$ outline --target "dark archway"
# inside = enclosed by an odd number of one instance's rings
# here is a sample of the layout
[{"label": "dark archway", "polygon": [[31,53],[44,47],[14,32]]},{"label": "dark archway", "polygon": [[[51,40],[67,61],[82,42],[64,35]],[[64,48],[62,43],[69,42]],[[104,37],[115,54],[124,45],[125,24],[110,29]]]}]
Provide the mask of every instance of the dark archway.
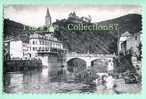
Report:
[{"label": "dark archway", "polygon": [[74,58],[70,60],[67,62],[68,67],[67,68],[68,71],[72,73],[77,73],[82,71],[86,69],[86,61],[83,60],[79,58]]},{"label": "dark archway", "polygon": [[96,59],[92,61],[91,64],[92,68],[94,68],[95,72],[107,72],[107,70],[108,60],[104,59]]}]

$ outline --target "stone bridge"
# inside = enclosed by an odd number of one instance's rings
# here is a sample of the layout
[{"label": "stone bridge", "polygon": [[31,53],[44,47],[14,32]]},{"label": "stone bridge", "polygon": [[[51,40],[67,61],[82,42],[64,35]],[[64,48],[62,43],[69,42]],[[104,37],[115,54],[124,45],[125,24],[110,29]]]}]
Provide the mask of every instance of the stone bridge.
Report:
[{"label": "stone bridge", "polygon": [[66,65],[68,64],[66,63],[72,59],[76,58],[84,60],[86,63],[87,67],[91,66],[91,62],[95,60],[100,59],[111,60],[112,62],[114,56],[115,58],[115,55],[113,54],[87,54],[73,53],[67,53],[65,57],[66,58],[65,61]]}]

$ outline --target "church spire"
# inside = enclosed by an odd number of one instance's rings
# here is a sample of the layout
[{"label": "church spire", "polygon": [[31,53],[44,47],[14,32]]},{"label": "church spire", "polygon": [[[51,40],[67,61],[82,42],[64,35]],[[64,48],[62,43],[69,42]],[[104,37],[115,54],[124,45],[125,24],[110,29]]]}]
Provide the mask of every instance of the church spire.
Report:
[{"label": "church spire", "polygon": [[50,13],[48,7],[47,10],[46,17],[50,17]]},{"label": "church spire", "polygon": [[47,10],[45,18],[45,22],[46,26],[50,26],[52,24],[51,19],[51,17],[48,7]]}]

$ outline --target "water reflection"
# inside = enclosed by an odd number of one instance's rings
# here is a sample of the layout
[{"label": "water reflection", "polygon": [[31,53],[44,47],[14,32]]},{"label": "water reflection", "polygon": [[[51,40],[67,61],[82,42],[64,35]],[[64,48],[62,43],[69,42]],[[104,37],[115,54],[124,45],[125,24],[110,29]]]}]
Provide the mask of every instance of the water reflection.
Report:
[{"label": "water reflection", "polygon": [[43,72],[40,70],[36,69],[36,70],[21,72],[10,72],[5,75],[6,82],[5,87],[5,91],[9,93],[22,92],[37,91],[37,89],[41,89],[39,88],[45,86],[43,85],[48,85],[49,81],[48,79],[49,79],[48,77],[44,76],[44,72]]},{"label": "water reflection", "polygon": [[[85,86],[87,86],[87,85],[79,83],[75,83],[59,82],[54,82],[50,81],[49,68],[44,68],[40,70],[37,69],[29,71],[21,72],[10,72],[5,75],[5,82],[4,91],[7,93],[52,93],[56,92],[54,93],[71,92],[85,92],[84,87],[86,90]],[[91,87],[90,90],[92,90]]]}]

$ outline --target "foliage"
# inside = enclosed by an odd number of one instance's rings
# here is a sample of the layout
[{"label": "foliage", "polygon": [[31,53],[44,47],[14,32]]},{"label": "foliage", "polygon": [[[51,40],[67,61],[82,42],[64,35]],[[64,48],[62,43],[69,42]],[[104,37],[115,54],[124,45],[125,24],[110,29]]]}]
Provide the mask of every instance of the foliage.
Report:
[{"label": "foliage", "polygon": [[139,55],[138,57],[137,55],[137,58],[140,62],[142,58],[142,45],[141,41],[138,47]]}]

